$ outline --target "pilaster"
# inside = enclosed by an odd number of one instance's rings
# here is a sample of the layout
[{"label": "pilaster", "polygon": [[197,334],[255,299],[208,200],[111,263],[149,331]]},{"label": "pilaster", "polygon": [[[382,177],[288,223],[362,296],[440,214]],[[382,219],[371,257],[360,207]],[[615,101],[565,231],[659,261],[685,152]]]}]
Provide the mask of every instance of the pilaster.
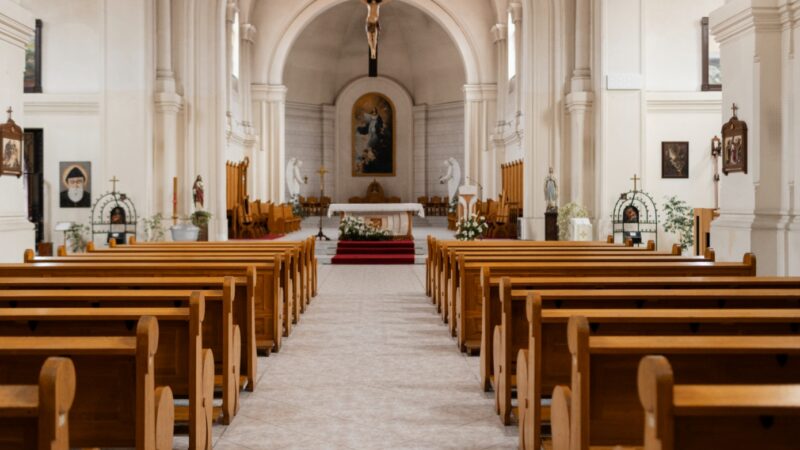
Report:
[{"label": "pilaster", "polygon": [[408,201],[413,201],[422,196],[428,196],[428,179],[429,177],[427,165],[427,137],[428,105],[418,105],[413,107],[414,137],[413,149],[414,153],[414,198]]},{"label": "pilaster", "polygon": [[279,203],[285,201],[285,190],[284,186],[285,176],[283,168],[285,164],[285,108],[287,88],[283,85],[273,85],[253,84],[252,89],[254,107],[260,114],[256,125],[259,142],[258,157],[254,165],[254,174],[257,179],[256,187],[259,198]]},{"label": "pilaster", "polygon": [[485,186],[491,184],[488,175],[493,169],[488,166],[489,138],[494,125],[497,93],[496,84],[482,84],[480,85],[464,85],[465,101],[465,150],[464,165],[465,183],[479,185],[479,198],[485,198],[486,194]]}]

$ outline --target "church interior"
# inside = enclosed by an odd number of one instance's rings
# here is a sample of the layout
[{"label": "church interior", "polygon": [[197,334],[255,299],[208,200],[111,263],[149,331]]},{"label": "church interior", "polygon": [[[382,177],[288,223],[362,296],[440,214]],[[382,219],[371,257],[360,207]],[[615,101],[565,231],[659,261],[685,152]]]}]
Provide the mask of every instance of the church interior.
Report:
[{"label": "church interior", "polygon": [[796,449],[800,410],[800,196],[796,194],[800,160],[800,0],[0,0],[0,323],[0,448],[273,449],[571,449]]}]

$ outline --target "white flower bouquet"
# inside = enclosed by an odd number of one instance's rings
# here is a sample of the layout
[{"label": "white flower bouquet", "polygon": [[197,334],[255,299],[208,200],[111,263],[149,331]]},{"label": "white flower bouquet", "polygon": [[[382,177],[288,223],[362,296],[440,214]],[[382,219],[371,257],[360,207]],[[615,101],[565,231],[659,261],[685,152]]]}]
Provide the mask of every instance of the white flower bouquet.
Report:
[{"label": "white flower bouquet", "polygon": [[456,239],[462,241],[472,241],[483,236],[483,235],[488,228],[485,217],[472,214],[468,219],[460,219],[457,224],[457,228]]},{"label": "white flower bouquet", "polygon": [[342,220],[339,226],[339,240],[362,241],[374,241],[391,240],[391,235],[388,230],[382,230],[366,223],[362,217],[345,216]]}]

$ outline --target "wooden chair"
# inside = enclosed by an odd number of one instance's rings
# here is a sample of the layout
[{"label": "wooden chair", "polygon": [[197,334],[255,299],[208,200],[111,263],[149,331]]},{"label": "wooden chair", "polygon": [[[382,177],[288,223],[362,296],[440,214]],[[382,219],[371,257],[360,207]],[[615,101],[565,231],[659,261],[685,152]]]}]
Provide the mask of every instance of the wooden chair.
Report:
[{"label": "wooden chair", "polygon": [[270,221],[269,224],[269,228],[272,233],[280,234],[284,234],[287,232],[286,227],[283,208],[280,205],[272,204],[270,205],[269,216]]},{"label": "wooden chair", "polygon": [[309,197],[308,200],[308,209],[307,211],[308,215],[317,215],[320,207],[320,200],[316,197]]},{"label": "wooden chair", "polygon": [[287,232],[291,232],[297,231],[300,229],[301,219],[294,215],[291,204],[282,204],[283,211],[283,215],[285,220]]},{"label": "wooden chair", "polygon": [[74,366],[70,358],[50,357],[44,363],[39,373],[38,384],[22,385],[0,385],[0,447],[4,448],[49,450],[69,450],[69,413],[74,400],[76,383]]},{"label": "wooden chair", "polygon": [[436,216],[443,215],[444,208],[442,198],[439,196],[433,196],[430,201],[431,215]]},{"label": "wooden chair", "polygon": [[760,448],[779,449],[797,448],[797,431],[800,426],[800,387],[794,379],[794,384],[771,385],[753,384],[696,384],[674,383],[682,378],[681,368],[674,372],[667,358],[660,356],[648,356],[643,358],[638,368],[637,379],[639,398],[647,419],[644,423],[644,450],[694,450],[715,448],[737,450]]},{"label": "wooden chair", "polygon": [[430,213],[428,203],[428,197],[426,196],[421,196],[417,198],[417,202],[422,205],[426,215],[430,215]]}]

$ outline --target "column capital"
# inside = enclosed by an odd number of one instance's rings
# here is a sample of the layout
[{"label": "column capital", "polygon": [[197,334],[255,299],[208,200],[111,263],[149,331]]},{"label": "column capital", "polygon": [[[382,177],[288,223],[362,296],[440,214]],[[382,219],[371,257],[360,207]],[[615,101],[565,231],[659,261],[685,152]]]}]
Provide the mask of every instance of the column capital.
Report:
[{"label": "column capital", "polygon": [[711,31],[718,42],[722,43],[751,32],[780,32],[782,26],[781,7],[778,0],[733,0],[712,12],[710,16]]},{"label": "column capital", "polygon": [[498,43],[502,42],[506,40],[508,36],[508,29],[507,25],[498,23],[493,26],[490,31],[491,31],[493,37],[494,43]]},{"label": "column capital", "polygon": [[464,91],[466,101],[474,101],[495,100],[497,97],[497,84],[468,84],[463,86],[463,93]]},{"label": "column capital", "polygon": [[259,101],[272,103],[277,102],[286,102],[287,87],[284,85],[273,85],[254,83],[251,86],[252,97],[254,101]]},{"label": "column capital", "polygon": [[253,44],[255,40],[255,36],[257,32],[256,26],[249,24],[242,24],[240,27],[240,35],[241,41]]},{"label": "column capital", "polygon": [[508,8],[509,13],[514,24],[517,25],[521,23],[523,19],[523,8],[521,3],[515,1],[510,4]]}]

